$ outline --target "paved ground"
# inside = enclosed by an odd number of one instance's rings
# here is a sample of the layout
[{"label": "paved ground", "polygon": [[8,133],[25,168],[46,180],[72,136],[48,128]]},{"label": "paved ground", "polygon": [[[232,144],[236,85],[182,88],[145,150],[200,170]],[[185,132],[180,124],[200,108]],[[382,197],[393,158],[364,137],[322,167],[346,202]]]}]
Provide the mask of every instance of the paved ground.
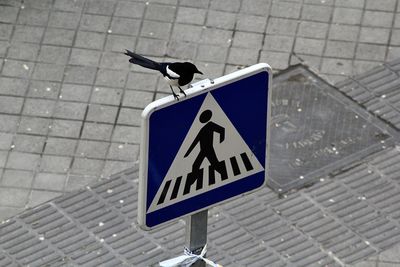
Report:
[{"label": "paved ground", "polygon": [[346,76],[358,74],[400,55],[400,5],[396,0],[304,0],[282,1],[252,0],[164,0],[148,1],[80,0],[0,0],[0,219],[4,219],[68,191],[80,188],[87,184],[129,167],[138,159],[140,112],[146,104],[169,93],[169,89],[159,76],[128,64],[127,59],[121,52],[127,48],[155,59],[191,59],[207,77],[213,78],[241,67],[259,62],[268,62],[276,71],[303,60],[333,82],[343,80]]}]

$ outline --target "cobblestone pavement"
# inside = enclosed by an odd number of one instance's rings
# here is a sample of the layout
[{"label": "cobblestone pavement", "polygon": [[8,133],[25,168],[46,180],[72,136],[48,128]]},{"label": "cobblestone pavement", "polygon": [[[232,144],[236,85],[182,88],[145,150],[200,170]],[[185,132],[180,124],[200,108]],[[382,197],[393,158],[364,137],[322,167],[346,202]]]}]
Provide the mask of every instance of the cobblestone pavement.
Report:
[{"label": "cobblestone pavement", "polygon": [[[0,220],[9,217],[21,211],[129,167],[138,159],[141,111],[149,102],[169,94],[169,88],[158,75],[129,64],[126,56],[121,53],[125,48],[158,60],[191,60],[205,73],[204,77],[214,78],[244,66],[266,61],[275,70],[284,69],[293,64],[304,61],[332,82],[337,82],[348,76],[358,74],[400,56],[400,6],[397,0],[287,0],[157,0],[151,1],[89,0],[0,0]],[[395,266],[388,260],[378,266]]]}]

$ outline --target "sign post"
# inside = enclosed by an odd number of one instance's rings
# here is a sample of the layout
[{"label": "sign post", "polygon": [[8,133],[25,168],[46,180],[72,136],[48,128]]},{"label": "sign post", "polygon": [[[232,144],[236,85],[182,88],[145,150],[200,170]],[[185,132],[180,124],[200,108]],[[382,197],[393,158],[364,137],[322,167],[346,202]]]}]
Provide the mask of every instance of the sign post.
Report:
[{"label": "sign post", "polygon": [[186,91],[187,96],[177,101],[171,96],[150,103],[142,112],[142,135],[140,157],[138,213],[138,223],[145,231],[189,215],[187,222],[187,245],[191,252],[205,246],[207,239],[207,210],[212,207],[230,199],[249,193],[264,186],[266,182],[268,167],[268,158],[269,130],[267,126],[270,120],[270,93],[272,74],[270,67],[263,62],[216,79],[214,81],[206,80],[198,82]]},{"label": "sign post", "polygon": [[[186,247],[191,251],[196,254],[200,254],[201,251],[207,242],[207,228],[208,210],[204,210],[190,216],[186,217],[186,235],[185,239]],[[197,261],[192,267],[205,267],[205,262],[201,261]]]}]

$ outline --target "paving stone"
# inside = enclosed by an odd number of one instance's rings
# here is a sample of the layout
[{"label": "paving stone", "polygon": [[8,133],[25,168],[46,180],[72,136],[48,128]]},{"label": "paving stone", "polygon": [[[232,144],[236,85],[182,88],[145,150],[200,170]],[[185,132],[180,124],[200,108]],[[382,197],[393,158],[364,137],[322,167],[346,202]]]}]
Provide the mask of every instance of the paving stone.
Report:
[{"label": "paving stone", "polygon": [[366,10],[363,16],[362,24],[363,26],[382,27],[391,27],[394,15],[393,13],[376,11],[370,11]]},{"label": "paving stone", "polygon": [[70,102],[58,101],[55,107],[54,116],[55,118],[64,119],[70,119],[83,120],[84,117],[86,112],[87,106],[87,104],[83,103],[76,103]]},{"label": "paving stone", "polygon": [[176,17],[176,22],[186,24],[191,24],[204,25],[206,17],[206,11],[208,11],[204,9],[185,7],[179,7],[178,10]]},{"label": "paving stone", "polygon": [[337,8],[334,10],[333,17],[333,22],[353,25],[357,25],[361,23],[362,12],[363,11],[358,9],[344,8]]},{"label": "paving stone", "polygon": [[300,21],[297,35],[303,37],[317,38],[324,39],[326,38],[329,26],[329,24],[325,23],[306,21]]},{"label": "paving stone", "polygon": [[14,43],[9,49],[7,55],[8,58],[12,59],[16,59],[34,61],[38,55],[39,49],[40,48],[39,44],[25,43]]},{"label": "paving stone", "polygon": [[76,152],[76,156],[81,157],[97,158],[100,159],[105,158],[107,153],[108,147],[111,145],[107,142],[91,141],[90,141],[83,140],[79,141],[78,146]]},{"label": "paving stone", "polygon": [[264,47],[262,47],[266,50],[278,51],[285,52],[289,52],[292,50],[293,46],[294,38],[290,36],[272,35],[265,35],[264,43]]},{"label": "paving stone", "polygon": [[60,138],[50,137],[46,140],[46,146],[44,152],[44,154],[50,155],[49,154],[60,156],[73,156],[75,152],[75,149],[77,144],[77,140]]},{"label": "paving stone", "polygon": [[88,13],[104,15],[108,15],[109,16],[113,14],[115,2],[114,1],[106,0],[88,0],[86,3],[86,7],[85,12]]},{"label": "paving stone", "polygon": [[117,89],[101,87],[96,87],[93,91],[91,99],[92,104],[93,103],[98,103],[103,104],[118,105],[120,104],[123,93],[123,89]]},{"label": "paving stone", "polygon": [[56,102],[51,100],[33,99],[27,99],[26,98],[22,114],[32,116],[46,117],[50,117],[53,116],[53,113]]},{"label": "paving stone", "polygon": [[170,35],[171,31],[172,25],[171,23],[162,22],[146,20],[142,22],[141,34],[139,35],[146,37],[162,39],[168,39]]},{"label": "paving stone", "polygon": [[87,31],[102,32],[106,32],[109,28],[111,18],[106,16],[88,14],[84,14],[81,19],[80,24],[80,30]]},{"label": "paving stone", "polygon": [[[13,28],[11,24],[0,24],[0,39],[5,40],[9,40],[11,35],[12,31]],[[17,26],[15,31],[17,35],[18,32],[17,31]],[[21,31],[19,27],[18,29]],[[19,34],[21,35],[20,32]]]},{"label": "paving stone", "polygon": [[46,32],[45,33],[43,43],[47,44],[58,45],[68,46],[72,46],[74,38],[74,34],[75,34],[74,30],[61,29],[57,28],[47,28]]},{"label": "paving stone", "polygon": [[223,63],[225,62],[227,58],[228,48],[217,46],[211,45],[199,45],[198,51],[197,54],[197,59],[199,60],[211,62],[218,62]]},{"label": "paving stone", "polygon": [[[140,109],[126,108],[124,107],[120,109],[120,110],[117,123],[120,124],[136,126],[140,126],[141,124],[141,116],[142,110]],[[1,137],[0,139],[1,141]]]},{"label": "paving stone", "polygon": [[31,83],[29,90],[27,94],[28,97],[37,98],[53,99],[57,99],[59,98],[60,88],[60,83],[47,81],[36,81],[32,80]]},{"label": "paving stone", "polygon": [[34,207],[42,203],[44,203],[61,195],[61,192],[53,192],[42,190],[32,190],[29,200],[27,204],[28,207]]},{"label": "paving stone", "polygon": [[137,89],[149,91],[153,91],[155,90],[159,75],[157,74],[138,73],[134,72],[130,72],[128,76],[127,88],[132,89]]},{"label": "paving stone", "polygon": [[271,1],[267,0],[268,1],[262,0],[254,0],[256,1],[250,0],[243,0],[241,5],[240,7],[240,11],[244,13],[255,15],[265,15],[269,14],[271,3]]},{"label": "paving stone", "polygon": [[355,0],[351,1],[343,0],[336,0],[335,3],[335,5],[339,6],[348,7],[357,8],[361,8],[361,10],[364,6],[365,0]]},{"label": "paving stone", "polygon": [[9,150],[11,146],[13,138],[14,135],[10,133],[6,133],[0,132],[0,149],[3,150]]},{"label": "paving stone", "polygon": [[184,41],[188,41],[199,40],[200,37],[203,30],[203,28],[199,26],[195,25],[177,24],[175,24],[173,30],[172,35],[172,39],[175,39]]},{"label": "paving stone", "polygon": [[2,206],[15,207],[24,207],[28,199],[29,194],[29,190],[22,189],[8,188],[0,188],[0,205]]},{"label": "paving stone", "polygon": [[[46,135],[49,129],[50,123],[51,125],[51,120],[46,118],[42,118],[27,116],[22,116],[19,125],[18,129],[18,133],[37,134],[42,135]],[[52,102],[41,102],[41,103],[46,105]],[[28,98],[27,101],[29,100]]]},{"label": "paving stone", "polygon": [[61,174],[47,173],[40,173],[38,174],[37,174],[34,180],[33,187],[35,189],[53,190],[57,191],[61,191],[63,190],[66,179],[66,175]]},{"label": "paving stone", "polygon": [[0,151],[0,168],[3,169],[6,165],[8,153],[8,151]]},{"label": "paving stone", "polygon": [[[47,22],[48,22],[49,12],[48,10],[40,9],[29,8],[25,9],[21,9],[19,12],[17,23],[20,24],[25,25],[46,26]],[[1,13],[0,16],[1,18]]]},{"label": "paving stone", "polygon": [[58,64],[62,65],[67,63],[70,52],[70,48],[55,46],[42,45],[40,49],[40,53],[37,60],[40,62],[51,63]]},{"label": "paving stone", "polygon": [[16,19],[17,19],[18,11],[19,11],[18,8],[14,7],[6,6],[2,6],[0,9],[0,22],[5,23],[15,23]]},{"label": "paving stone", "polygon": [[295,44],[294,50],[295,52],[300,54],[317,55],[322,55],[325,43],[325,41],[323,40],[314,39],[306,38],[297,38]]},{"label": "paving stone", "polygon": [[14,77],[27,78],[31,75],[33,67],[34,67],[34,63],[23,61],[11,60],[7,60],[4,64],[2,72],[3,75],[10,76]]},{"label": "paving stone", "polygon": [[21,111],[23,103],[23,98],[18,97],[6,96],[0,96],[0,112],[2,113],[15,114],[19,114]]},{"label": "paving stone", "polygon": [[77,35],[75,42],[75,47],[85,48],[90,49],[95,49],[99,50],[103,48],[105,41],[106,37],[106,33],[101,33],[86,31],[79,31],[78,30]]},{"label": "paving stone", "polygon": [[20,152],[10,152],[6,166],[6,168],[18,169],[23,170],[34,170],[37,168],[40,161],[40,155],[36,154]]},{"label": "paving stone", "polygon": [[18,127],[18,125],[19,117],[10,115],[0,114],[0,128],[2,132],[15,132]]},{"label": "paving stone", "polygon": [[114,130],[113,136],[112,137],[112,141],[120,142],[124,143],[139,144],[140,142],[140,128],[138,127],[124,126],[119,126],[117,125]]},{"label": "paving stone", "polygon": [[366,7],[367,9],[376,10],[388,11],[392,12],[395,8],[396,4],[396,0],[383,0],[378,3],[379,2],[368,0],[366,0]]},{"label": "paving stone", "polygon": [[234,35],[233,42],[233,46],[236,47],[242,47],[247,48],[260,49],[262,45],[263,39],[264,39],[262,34],[244,32],[236,31]]},{"label": "paving stone", "polygon": [[263,33],[265,30],[267,22],[267,19],[263,16],[257,16],[245,14],[237,14],[236,21],[236,29],[243,31],[256,32]]},{"label": "paving stone", "polygon": [[114,160],[118,160],[129,161],[133,162],[133,161],[137,160],[139,153],[139,145],[121,144],[112,143],[109,150],[107,155],[107,159]]},{"label": "paving stone", "polygon": [[127,72],[125,71],[118,70],[100,69],[97,74],[97,76],[95,84],[100,86],[113,87],[121,88],[124,87],[125,82],[127,74]]},{"label": "paving stone", "polygon": [[6,57],[7,50],[10,46],[10,44],[6,41],[0,41],[0,57]]},{"label": "paving stone", "polygon": [[386,44],[388,41],[390,33],[390,30],[381,28],[363,27],[361,29],[359,40],[360,42],[373,43],[382,44]]},{"label": "paving stone", "polygon": [[143,3],[132,2],[124,1],[118,1],[117,4],[116,9],[114,15],[117,16],[135,18],[142,18],[144,13],[145,8],[145,4]]},{"label": "paving stone", "polygon": [[67,11],[72,12],[80,12],[83,8],[85,1],[83,0],[70,1],[68,0],[55,0],[54,4],[54,8],[57,10]]},{"label": "paving stone", "polygon": [[332,24],[330,28],[329,35],[329,39],[333,40],[352,41],[357,41],[357,37],[361,27],[357,26],[348,25]]},{"label": "paving stone", "polygon": [[346,75],[351,75],[352,73],[352,61],[350,60],[342,59],[328,58],[324,58],[322,62],[321,71],[322,73],[326,73]]},{"label": "paving stone", "polygon": [[393,45],[400,45],[400,30],[394,29],[393,29],[391,33],[390,44]]},{"label": "paving stone", "polygon": [[250,65],[256,63],[258,58],[258,50],[243,48],[231,48],[229,52],[228,58],[227,62],[236,65]]},{"label": "paving stone", "polygon": [[42,153],[45,142],[45,137],[41,136],[37,136],[21,134],[17,134],[14,138],[13,144],[14,146],[13,150],[15,151],[31,153]]},{"label": "paving stone", "polygon": [[355,48],[356,44],[352,42],[334,41],[327,41],[325,53],[323,53],[327,56],[332,57],[349,58],[353,58],[354,56]]},{"label": "paving stone", "polygon": [[288,67],[289,63],[290,54],[289,53],[281,52],[265,51],[261,51],[260,58],[259,62],[265,62],[269,64],[272,68],[274,70],[282,70]]},{"label": "paving stone", "polygon": [[232,41],[233,33],[232,31],[228,30],[217,29],[207,28],[202,33],[201,39],[201,43],[213,45],[219,45],[222,47],[228,47]]},{"label": "paving stone", "polygon": [[270,18],[267,27],[267,33],[273,35],[295,35],[297,28],[298,21],[294,20],[279,18]]},{"label": "paving stone", "polygon": [[197,7],[202,8],[207,8],[209,6],[210,0],[182,0],[181,2],[180,0],[180,5],[183,6]]},{"label": "paving stone", "polygon": [[139,91],[131,90],[127,90],[125,93],[123,101],[123,106],[127,107],[140,108],[145,108],[149,103],[153,101],[153,96],[154,94],[150,92]]},{"label": "paving stone", "polygon": [[231,1],[225,0],[211,0],[210,3],[210,8],[213,10],[219,10],[231,12],[237,12],[239,9],[241,5],[240,1],[238,0]]},{"label": "paving stone", "polygon": [[53,11],[55,12],[51,12],[48,24],[48,26],[69,29],[76,29],[79,24],[80,15],[79,13],[67,12],[57,11]]},{"label": "paving stone", "polygon": [[62,120],[58,119],[54,119],[49,132],[49,136],[63,137],[74,138],[79,138],[80,133],[82,126],[82,121]]},{"label": "paving stone", "polygon": [[125,55],[120,52],[118,53],[111,52],[107,52],[103,54],[101,58],[100,67],[103,68],[116,69],[125,70],[129,69],[130,65],[129,61],[128,60],[129,58]]},{"label": "paving stone", "polygon": [[92,88],[90,87],[92,86],[80,85],[63,83],[61,90],[61,95],[63,100],[68,101],[73,101],[86,102],[89,100]]},{"label": "paving stone", "polygon": [[161,5],[153,4],[149,4],[147,7],[145,17],[147,19],[171,22],[175,20],[176,7],[175,6]]},{"label": "paving stone", "polygon": [[111,26],[110,28],[113,34],[130,35],[135,35],[135,36],[139,34],[140,24],[141,24],[140,20],[127,18],[118,17],[114,17],[112,21]]},{"label": "paving stone", "polygon": [[88,184],[92,184],[93,182],[97,181],[98,178],[96,176],[82,175],[69,175],[65,187],[67,191],[73,191],[78,190],[88,185]]},{"label": "paving stone", "polygon": [[[197,44],[193,43],[184,42],[184,41],[171,40],[168,44],[167,51],[167,56],[179,59],[183,59],[185,60],[194,58],[196,54]],[[154,79],[157,80],[157,78]]]},{"label": "paving stone", "polygon": [[163,40],[156,39],[142,38],[138,41],[138,43],[135,51],[140,54],[142,54],[152,56],[165,56],[167,44],[167,41]]},{"label": "paving stone", "polygon": [[65,173],[69,170],[72,161],[71,157],[58,156],[52,155],[43,155],[40,164],[40,171],[48,172]]},{"label": "paving stone", "polygon": [[308,5],[303,5],[303,7],[301,17],[302,19],[312,21],[327,22],[330,20],[332,12],[333,12],[333,8],[329,6]]},{"label": "paving stone", "polygon": [[357,48],[356,55],[356,59],[373,60],[384,61],[387,47],[382,45],[364,44],[359,44]]},{"label": "paving stone", "polygon": [[65,69],[65,76],[64,81],[68,83],[88,84],[90,85],[94,83],[95,78],[97,69],[95,67],[83,66],[67,66]]},{"label": "paving stone", "polygon": [[126,50],[124,49],[134,50],[136,41],[136,37],[131,36],[127,36],[117,35],[112,34],[107,36],[107,40],[105,46],[105,50],[108,51],[120,52]]},{"label": "paving stone", "polygon": [[87,139],[98,140],[102,140],[107,141],[111,139],[112,131],[113,129],[113,125],[97,123],[93,123],[85,122],[82,134],[82,138]]},{"label": "paving stone", "polygon": [[114,174],[122,171],[133,166],[133,163],[131,162],[115,161],[111,160],[107,160],[104,167],[103,174],[104,177],[110,176]]},{"label": "paving stone", "polygon": [[[14,41],[28,42],[37,43],[41,42],[42,37],[44,33],[44,28],[42,27],[38,27],[19,25],[15,25],[15,30],[13,34],[12,39]],[[1,30],[2,34],[1,35],[11,34],[11,28],[9,27],[4,27],[2,31]]]},{"label": "paving stone", "polygon": [[114,123],[116,120],[117,113],[118,111],[118,107],[101,105],[95,104],[93,104],[89,106],[87,117],[86,119],[89,121],[97,122]]},{"label": "paving stone", "polygon": [[2,185],[6,186],[24,188],[30,188],[33,180],[34,172],[30,171],[15,170],[7,169],[4,172],[3,178],[1,182]]},{"label": "paving stone", "polygon": [[95,50],[81,49],[77,48],[73,48],[72,51],[69,61],[69,64],[74,65],[88,66],[92,66],[95,67],[99,65],[99,59],[101,55],[101,52]]},{"label": "paving stone", "polygon": [[221,11],[215,11],[211,10],[208,12],[206,24],[209,27],[213,27],[226,29],[230,30],[234,29],[236,22],[236,16],[238,16],[234,13],[225,12]]},{"label": "paving stone", "polygon": [[292,18],[296,19],[299,18],[301,9],[301,5],[299,3],[283,2],[272,2],[271,13],[270,11],[270,16],[276,17],[287,18]]},{"label": "paving stone", "polygon": [[84,174],[95,175],[99,175],[102,173],[104,166],[104,161],[102,160],[93,159],[81,158],[75,158],[75,159],[72,166],[71,173],[74,174]]}]

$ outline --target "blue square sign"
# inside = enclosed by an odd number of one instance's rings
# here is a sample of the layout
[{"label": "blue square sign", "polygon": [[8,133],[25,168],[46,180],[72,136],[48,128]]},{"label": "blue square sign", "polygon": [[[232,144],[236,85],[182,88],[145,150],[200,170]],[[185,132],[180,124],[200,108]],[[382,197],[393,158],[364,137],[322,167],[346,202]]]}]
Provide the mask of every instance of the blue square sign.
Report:
[{"label": "blue square sign", "polygon": [[186,91],[188,96],[177,101],[171,96],[156,101],[148,105],[142,113],[142,139],[140,157],[139,202],[138,221],[145,230],[211,207],[231,198],[247,193],[264,186],[267,177],[268,124],[270,116],[270,103],[271,69],[267,64],[261,63],[213,80],[206,80],[198,83]]}]

